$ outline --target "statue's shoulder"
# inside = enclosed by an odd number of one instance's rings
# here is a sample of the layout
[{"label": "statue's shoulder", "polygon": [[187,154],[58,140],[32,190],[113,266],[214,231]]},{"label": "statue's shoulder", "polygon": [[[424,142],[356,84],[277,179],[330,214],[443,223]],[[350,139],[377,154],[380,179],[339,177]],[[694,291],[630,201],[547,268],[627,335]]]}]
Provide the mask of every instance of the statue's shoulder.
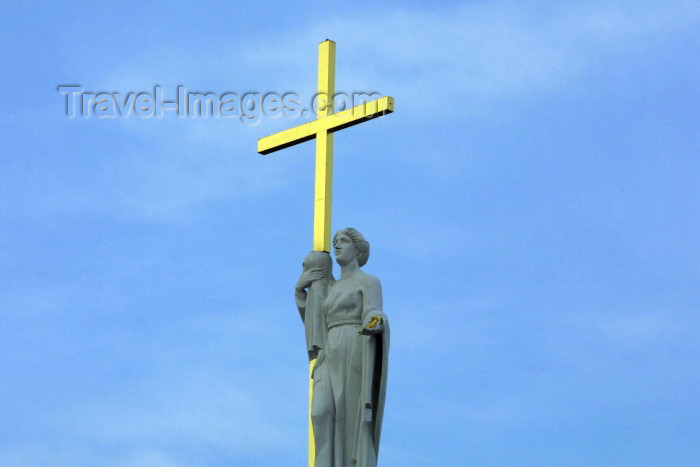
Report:
[{"label": "statue's shoulder", "polygon": [[365,274],[363,270],[362,273],[362,277],[361,282],[362,280],[363,285],[370,287],[377,287],[381,288],[381,284],[379,280],[376,276],[366,273]]}]

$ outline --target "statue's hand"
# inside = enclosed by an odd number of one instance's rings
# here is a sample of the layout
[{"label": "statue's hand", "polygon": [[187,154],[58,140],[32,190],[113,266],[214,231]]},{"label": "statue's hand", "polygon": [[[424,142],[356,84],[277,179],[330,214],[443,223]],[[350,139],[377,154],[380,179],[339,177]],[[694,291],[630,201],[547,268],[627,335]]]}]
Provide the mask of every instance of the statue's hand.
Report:
[{"label": "statue's hand", "polygon": [[381,333],[384,329],[384,324],[382,318],[378,316],[372,317],[367,325],[361,332],[362,335],[370,335],[368,336],[375,335]]},{"label": "statue's hand", "polygon": [[322,268],[311,268],[311,269],[303,271],[296,285],[296,291],[300,292],[307,288],[314,282],[320,280],[324,278],[324,276]]}]

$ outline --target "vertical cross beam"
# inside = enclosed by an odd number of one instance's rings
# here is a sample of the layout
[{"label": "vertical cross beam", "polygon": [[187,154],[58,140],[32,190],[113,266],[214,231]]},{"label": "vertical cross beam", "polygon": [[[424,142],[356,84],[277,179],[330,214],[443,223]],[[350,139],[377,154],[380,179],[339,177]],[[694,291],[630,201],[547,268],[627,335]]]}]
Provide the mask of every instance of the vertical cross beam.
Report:
[{"label": "vertical cross beam", "polygon": [[[332,199],[333,155],[333,134],[327,130],[323,130],[316,134],[316,163],[314,209],[313,250],[330,252]],[[333,99],[335,92],[335,59],[336,51],[335,42],[327,40],[319,44],[317,95],[317,106],[316,110],[317,118],[325,117],[333,112]],[[316,360],[310,361],[309,396],[309,417],[308,452],[309,467],[315,467],[315,440],[311,415],[313,399],[313,381],[311,377]]]},{"label": "vertical cross beam", "polygon": [[[333,134],[327,130],[323,130],[316,134],[316,167],[315,190],[313,244],[313,250],[330,252],[331,226],[332,187],[333,165]],[[335,61],[336,49],[335,42],[327,40],[319,44],[317,102],[317,117],[321,118],[331,114],[333,110],[333,97],[335,93]]]}]

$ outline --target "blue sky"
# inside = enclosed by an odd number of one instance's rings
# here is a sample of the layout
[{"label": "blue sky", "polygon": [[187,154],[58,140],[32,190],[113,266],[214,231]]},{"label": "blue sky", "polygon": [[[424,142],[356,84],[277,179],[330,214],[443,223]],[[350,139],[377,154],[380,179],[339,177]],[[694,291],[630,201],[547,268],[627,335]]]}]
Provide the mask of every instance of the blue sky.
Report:
[{"label": "blue sky", "polygon": [[337,42],[337,90],[380,92],[396,98],[396,113],[336,134],[333,229],[355,226],[371,241],[372,254],[365,270],[381,278],[392,334],[389,386],[380,460],[384,466],[699,465],[700,427],[700,160],[700,5],[696,2],[609,1],[563,2],[471,1],[438,6],[415,2],[401,4],[115,2],[50,4],[6,2],[0,7],[2,108],[0,138],[0,466],[304,466],[306,451],[306,367],[303,331],[293,300],[293,287],[312,241],[313,143],[306,143],[266,157],[256,155],[256,139],[303,122],[302,118],[264,118],[255,126],[224,118],[139,118],[67,118],[59,84],[80,84],[86,91],[149,92],[158,84],[169,99],[179,84],[198,91],[314,93],[317,43],[329,37]]}]

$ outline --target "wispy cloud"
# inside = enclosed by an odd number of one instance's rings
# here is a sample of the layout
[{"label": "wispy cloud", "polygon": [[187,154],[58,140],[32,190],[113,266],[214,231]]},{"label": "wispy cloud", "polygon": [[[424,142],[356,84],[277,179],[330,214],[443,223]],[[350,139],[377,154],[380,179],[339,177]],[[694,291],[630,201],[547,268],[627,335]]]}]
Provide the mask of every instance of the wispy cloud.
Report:
[{"label": "wispy cloud", "polygon": [[[235,465],[244,465],[252,458],[275,466],[274,456],[282,455],[287,458],[303,444],[306,383],[296,373],[305,369],[303,352],[299,351],[298,368],[275,356],[279,350],[268,345],[266,354],[259,353],[259,342],[280,342],[279,335],[287,332],[278,325],[261,326],[253,317],[232,313],[225,316],[219,315],[172,317],[157,330],[139,332],[130,328],[119,331],[90,327],[94,345],[86,345],[85,338],[77,339],[76,346],[89,347],[102,362],[98,374],[106,371],[115,377],[109,385],[99,385],[90,390],[84,386],[91,378],[84,375],[81,383],[61,405],[50,404],[34,414],[34,432],[44,439],[39,444],[31,436],[2,451],[0,461],[4,465],[159,465],[170,467],[207,464],[206,458],[218,459],[214,465],[221,465],[222,458]],[[46,377],[62,386],[62,377],[51,373]],[[292,386],[281,390],[282,381],[293,381]],[[44,448],[49,444],[61,447],[49,450]],[[298,402],[289,404],[290,393]],[[76,355],[76,365],[82,365]]]},{"label": "wispy cloud", "polygon": [[[697,25],[700,21],[700,9],[695,2],[640,2],[633,4],[618,2],[561,3],[547,6],[509,2],[466,3],[437,11],[399,8],[382,16],[381,27],[367,27],[379,20],[353,14],[322,21],[313,27],[293,28],[277,34],[246,37],[224,48],[215,47],[195,53],[187,50],[161,51],[158,60],[136,53],[114,63],[93,82],[95,86],[125,91],[161,84],[172,95],[177,84],[218,84],[225,88],[212,90],[242,92],[254,89],[237,88],[259,82],[260,91],[295,91],[306,97],[315,91],[316,44],[331,32],[338,45],[338,91],[376,91],[393,95],[406,118],[422,119],[426,112],[437,112],[446,117],[459,118],[490,115],[502,101],[524,99],[574,84],[578,78],[595,69],[611,54],[638,53],[664,38]],[[295,120],[266,121],[252,129],[235,120],[181,120],[174,118],[148,122],[138,118],[122,119],[113,123],[133,135],[163,142],[178,141],[178,146],[155,152],[113,155],[115,166],[130,182],[113,186],[114,200],[125,214],[158,221],[179,222],[206,201],[253,194],[258,190],[275,189],[291,178],[282,171],[260,163],[255,153],[255,139],[267,132],[299,122]],[[205,63],[218,65],[205,67],[211,75],[204,80],[200,72]],[[108,202],[103,196],[92,199]]]},{"label": "wispy cloud", "polygon": [[[612,53],[638,52],[666,37],[696,26],[700,21],[700,8],[695,2],[586,2],[562,2],[548,5],[502,1],[461,4],[435,12],[417,8],[391,11],[380,18],[348,17],[324,22],[313,28],[287,32],[282,35],[261,40],[247,48],[249,60],[270,72],[281,66],[295,74],[302,74],[304,69],[299,59],[300,52],[324,38],[328,31],[333,31],[333,39],[339,42],[338,63],[339,72],[337,88],[374,89],[396,96],[399,107],[416,115],[437,110],[451,114],[474,115],[479,107],[492,101],[527,97],[529,93],[543,92],[566,85],[599,64],[600,60]],[[377,21],[382,27],[367,27]]]}]

